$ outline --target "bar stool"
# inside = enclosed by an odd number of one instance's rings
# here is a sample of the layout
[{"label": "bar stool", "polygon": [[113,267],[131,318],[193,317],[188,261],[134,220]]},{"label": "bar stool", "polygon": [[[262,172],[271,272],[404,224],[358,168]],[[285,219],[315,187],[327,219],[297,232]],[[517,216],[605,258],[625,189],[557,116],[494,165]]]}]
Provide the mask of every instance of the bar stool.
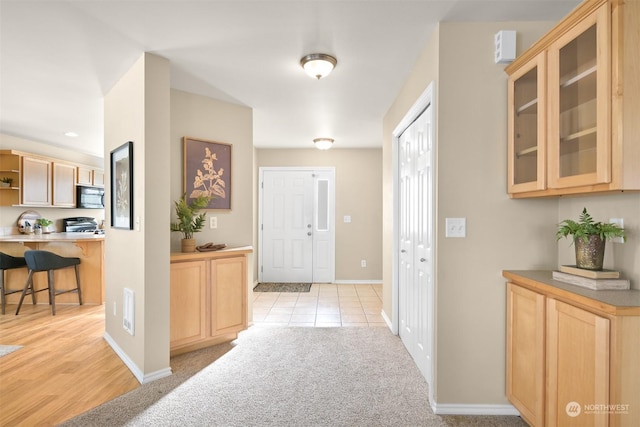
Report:
[{"label": "bar stool", "polygon": [[[6,295],[8,295],[22,291],[23,289],[7,290],[5,286],[5,270],[27,267],[26,262],[24,257],[14,257],[4,253],[0,253],[0,289],[1,307],[1,311],[4,316],[5,312],[6,300]],[[35,298],[32,294],[32,300],[35,305]]]},{"label": "bar stool", "polygon": [[[29,274],[16,311],[16,315],[18,314],[24,298],[30,289],[32,295],[37,292],[49,289],[49,301],[52,308],[52,315],[55,315],[55,297],[60,294],[71,292],[78,292],[79,305],[82,305],[81,288],[80,284],[79,269],[80,259],[73,257],[63,257],[47,251],[37,250],[32,250],[24,252],[24,257],[29,270]],[[76,279],[76,288],[62,291],[55,290],[54,271],[74,266]],[[42,271],[46,271],[48,276],[48,287],[40,290],[34,290],[33,279],[33,273]]]}]

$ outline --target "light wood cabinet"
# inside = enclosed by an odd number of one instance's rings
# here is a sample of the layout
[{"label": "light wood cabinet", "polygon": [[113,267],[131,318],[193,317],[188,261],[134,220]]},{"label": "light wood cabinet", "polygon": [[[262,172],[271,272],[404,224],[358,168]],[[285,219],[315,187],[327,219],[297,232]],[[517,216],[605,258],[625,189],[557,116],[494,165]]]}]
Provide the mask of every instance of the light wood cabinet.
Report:
[{"label": "light wood cabinet", "polygon": [[535,426],[544,425],[545,373],[545,296],[510,283],[507,287],[507,397],[519,411],[524,419],[530,424]]},{"label": "light wood cabinet", "polygon": [[63,208],[76,208],[76,185],[104,186],[104,173],[102,169],[80,166],[71,162],[13,150],[0,150],[0,176],[11,178],[13,181],[10,187],[0,187],[0,206],[17,206],[34,207],[51,206]]},{"label": "light wood cabinet", "polygon": [[104,187],[104,171],[101,169],[97,169],[86,166],[77,166],[77,179],[76,183],[79,185]]},{"label": "light wood cabinet", "polygon": [[503,276],[510,280],[507,285],[506,396],[531,426],[563,427],[568,426],[640,426],[640,291],[592,291],[553,280],[550,271],[504,271]]},{"label": "light wood cabinet", "polygon": [[[548,297],[547,302],[547,400],[547,427],[582,426],[608,426],[609,411],[596,411],[591,415],[587,409],[591,404],[601,408],[609,404],[609,356],[610,352],[609,337],[610,323],[608,319]],[[577,412],[580,407],[582,412]]]},{"label": "light wood cabinet", "polygon": [[52,196],[53,206],[60,207],[65,207],[76,208],[76,193],[75,189],[76,177],[76,169],[75,165],[56,162],[52,162],[53,173],[52,186]]},{"label": "light wood cabinet", "polygon": [[171,276],[170,281],[171,295],[170,338],[171,354],[174,355],[236,339],[239,332],[247,328],[248,322],[247,307],[248,303],[247,256],[251,252],[251,248],[238,248],[219,251],[188,253],[175,253],[171,255]]},{"label": "light wood cabinet", "polygon": [[584,2],[504,70],[509,74],[508,135],[508,192],[513,197],[532,197],[627,191],[640,191],[640,170],[637,166],[640,156],[640,124],[636,117],[640,107],[640,54],[637,48],[640,43],[640,2],[624,2],[620,0],[592,0]]},{"label": "light wood cabinet", "polygon": [[26,156],[22,156],[21,165],[22,176],[21,189],[21,204],[27,206],[52,206],[52,187],[51,183],[52,176],[51,172],[52,164],[50,160]]}]

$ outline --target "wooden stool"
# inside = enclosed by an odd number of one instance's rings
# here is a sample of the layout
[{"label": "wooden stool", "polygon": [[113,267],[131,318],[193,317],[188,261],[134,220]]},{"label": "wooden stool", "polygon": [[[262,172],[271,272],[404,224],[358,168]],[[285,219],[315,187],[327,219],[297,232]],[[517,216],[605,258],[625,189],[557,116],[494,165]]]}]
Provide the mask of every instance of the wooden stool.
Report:
[{"label": "wooden stool", "polygon": [[[49,301],[52,308],[52,315],[55,315],[55,297],[60,294],[71,292],[78,292],[79,305],[82,305],[81,288],[80,284],[79,269],[80,259],[73,257],[63,257],[47,251],[37,250],[31,250],[24,253],[24,257],[29,270],[29,274],[26,282],[16,311],[16,315],[18,314],[24,298],[30,289],[32,297],[35,292],[39,292],[48,289],[49,293]],[[74,267],[76,279],[76,288],[62,291],[55,291],[54,271],[60,269]],[[46,271],[48,276],[48,287],[35,291],[33,286],[33,273],[42,271]]]},{"label": "wooden stool", "polygon": [[[7,290],[5,286],[5,270],[27,267],[26,262],[24,257],[14,257],[0,252],[0,289],[1,307],[1,311],[3,315],[5,314],[6,296],[7,295],[19,292],[21,291],[21,289]],[[32,300],[35,305],[35,298],[32,294]]]}]

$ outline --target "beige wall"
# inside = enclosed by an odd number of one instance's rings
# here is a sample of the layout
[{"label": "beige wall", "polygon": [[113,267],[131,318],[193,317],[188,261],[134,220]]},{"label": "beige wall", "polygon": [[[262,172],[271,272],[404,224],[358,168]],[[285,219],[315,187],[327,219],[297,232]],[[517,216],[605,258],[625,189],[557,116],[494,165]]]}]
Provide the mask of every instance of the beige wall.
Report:
[{"label": "beige wall", "polygon": [[[382,253],[381,249],[382,239],[382,184],[381,167],[382,151],[378,149],[332,149],[325,151],[310,149],[256,149],[257,167],[335,167],[336,175],[336,260],[335,281],[380,281],[382,277]],[[344,215],[350,215],[352,222],[344,224]],[[367,261],[367,268],[360,267],[363,259]]]},{"label": "beige wall", "polygon": [[[142,381],[169,373],[169,218],[166,207],[170,204],[169,192],[153,190],[170,187],[170,175],[164,172],[169,170],[169,121],[170,115],[169,92],[169,61],[151,54],[144,54],[114,86],[105,97],[105,158],[109,159],[109,152],[128,141],[133,141],[134,220],[139,219],[140,228],[132,230],[107,228],[105,249],[106,313],[106,334],[124,354],[136,376]],[[131,336],[122,328],[122,301],[124,288],[132,289],[135,294],[135,335]],[[110,189],[107,185],[107,223],[110,223]],[[112,315],[114,302],[117,307],[117,315]],[[107,169],[107,183],[111,177]]]},{"label": "beige wall", "polygon": [[[384,151],[383,166],[386,185],[383,202],[385,209],[384,232],[384,312],[390,319],[395,308],[391,302],[393,224],[391,176],[393,147],[391,132],[431,81],[435,80],[437,141],[436,156],[436,289],[435,398],[438,405],[476,404],[506,405],[505,390],[505,282],[501,275],[501,269],[553,268],[556,264],[557,248],[554,235],[558,214],[558,200],[510,200],[506,192],[506,156],[507,78],[502,66],[493,63],[493,36],[498,30],[513,29],[518,31],[519,46],[528,46],[551,27],[552,23],[441,23],[420,57],[384,120]],[[463,239],[444,238],[445,217],[465,217],[467,221],[467,237]]]},{"label": "beige wall", "polygon": [[[0,133],[0,149],[10,149],[17,150],[33,154],[47,156],[57,159],[71,161],[79,164],[101,168],[105,168],[103,159],[94,156],[44,143],[38,142]],[[99,223],[104,217],[104,209],[67,209],[48,207],[29,208],[19,207],[0,207],[0,234],[13,234],[17,233],[16,222],[21,213],[28,209],[37,211],[44,217],[53,220],[57,231],[63,231],[62,219],[68,217],[87,216],[96,218]],[[81,145],[81,139],[78,144]]]},{"label": "beige wall", "polygon": [[[590,215],[597,221],[608,222],[610,218],[624,218],[624,226],[627,236],[627,241],[623,244],[606,242],[604,268],[612,269],[620,271],[624,277],[631,280],[631,288],[640,289],[640,193],[623,193],[618,194],[584,197],[569,197],[559,199],[558,222],[567,219],[577,220],[584,207],[586,207]],[[558,242],[559,259],[558,257],[558,265],[569,264],[575,264],[575,251],[570,239],[563,239]]]},{"label": "beige wall", "polygon": [[[208,223],[203,230],[194,236],[198,245],[208,242],[224,243],[228,246],[249,246],[253,245],[253,147],[253,116],[252,109],[248,107],[232,104],[206,97],[176,90],[171,90],[171,126],[170,167],[171,173],[170,192],[172,201],[179,199],[183,192],[183,174],[182,141],[184,136],[225,143],[232,144],[231,189],[231,210],[207,210],[207,220],[212,216],[217,217],[218,229],[210,229]],[[180,251],[181,233],[171,233],[171,251]],[[170,212],[172,221],[176,220],[172,202]]]}]

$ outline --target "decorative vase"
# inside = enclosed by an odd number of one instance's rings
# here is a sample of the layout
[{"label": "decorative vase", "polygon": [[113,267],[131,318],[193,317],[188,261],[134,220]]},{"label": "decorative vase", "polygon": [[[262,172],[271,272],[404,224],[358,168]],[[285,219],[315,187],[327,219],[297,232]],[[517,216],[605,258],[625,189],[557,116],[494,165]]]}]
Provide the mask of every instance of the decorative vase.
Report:
[{"label": "decorative vase", "polygon": [[574,241],[576,257],[576,267],[589,270],[602,270],[606,241],[601,239],[599,235],[590,235],[586,242],[581,238],[576,238]]},{"label": "decorative vase", "polygon": [[186,253],[191,252],[195,252],[196,244],[196,240],[192,238],[193,239],[182,239],[181,242],[181,251]]}]

